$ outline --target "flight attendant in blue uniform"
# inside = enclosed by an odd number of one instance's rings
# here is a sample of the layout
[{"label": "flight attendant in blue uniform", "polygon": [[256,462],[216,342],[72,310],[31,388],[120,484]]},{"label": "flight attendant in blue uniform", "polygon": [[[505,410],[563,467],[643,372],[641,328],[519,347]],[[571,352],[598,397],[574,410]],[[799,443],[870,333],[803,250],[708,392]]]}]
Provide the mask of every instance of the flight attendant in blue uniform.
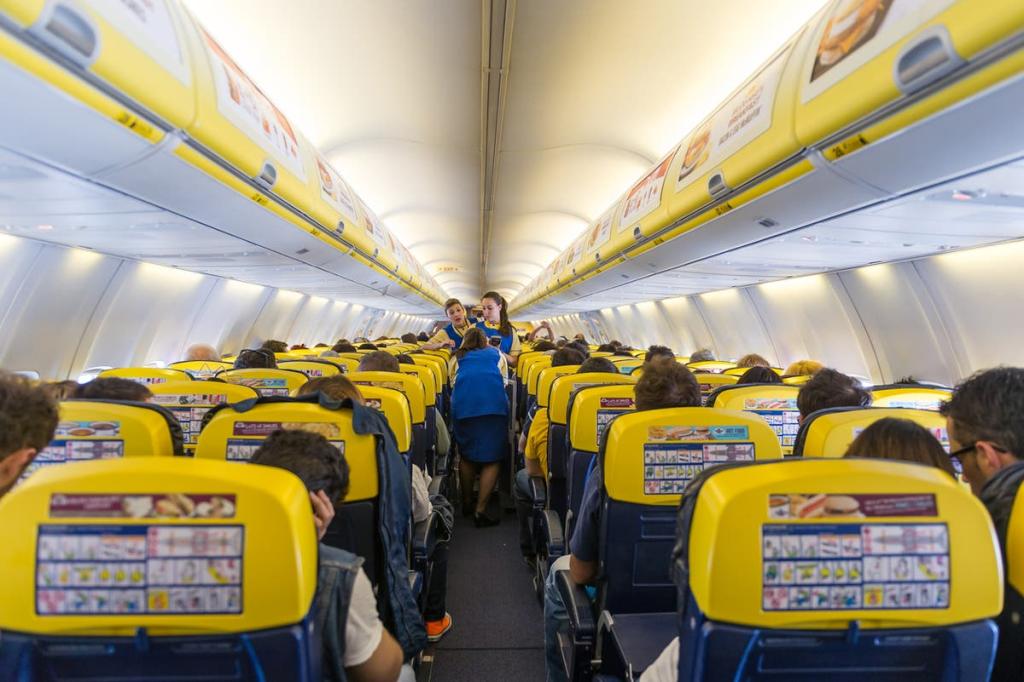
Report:
[{"label": "flight attendant in blue uniform", "polygon": [[481,300],[481,304],[484,320],[475,325],[482,329],[489,338],[491,345],[495,344],[505,357],[507,364],[512,367],[516,366],[521,350],[521,344],[515,329],[510,323],[507,312],[507,304],[504,298],[496,292],[491,291],[484,294]]},{"label": "flight attendant in blue uniform", "polygon": [[435,350],[443,348],[457,349],[461,346],[464,334],[477,323],[476,319],[468,316],[465,308],[459,299],[451,298],[446,301],[444,306],[445,314],[449,320],[449,324],[441,329],[421,347],[425,350]]},{"label": "flight attendant in blue uniform", "polygon": [[[506,368],[504,357],[498,349],[489,345],[487,336],[481,329],[474,327],[465,332],[463,343],[451,359],[451,370],[453,374],[452,413],[454,432],[460,455],[459,467],[463,514],[467,516],[472,513],[476,527],[495,526],[500,520],[486,514],[488,500],[496,485],[500,463],[507,455],[509,409],[505,391]],[[478,497],[474,503],[471,497],[474,479],[479,471],[480,476]]]}]

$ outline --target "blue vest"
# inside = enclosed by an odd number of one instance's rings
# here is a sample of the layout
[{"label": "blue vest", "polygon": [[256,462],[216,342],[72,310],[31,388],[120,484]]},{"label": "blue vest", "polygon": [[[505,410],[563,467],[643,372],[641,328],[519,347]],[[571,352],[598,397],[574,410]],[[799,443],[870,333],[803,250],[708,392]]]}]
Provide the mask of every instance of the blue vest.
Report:
[{"label": "blue vest", "polygon": [[497,337],[501,339],[500,345],[498,346],[503,353],[508,354],[511,352],[514,336],[511,334],[503,336],[499,329],[495,329],[487,326],[486,322],[481,321],[476,324],[476,327],[481,329],[489,338],[493,337]]},{"label": "blue vest", "polygon": [[492,347],[470,351],[458,361],[458,368],[452,395],[452,417],[457,420],[489,415],[508,415],[508,406],[503,377],[498,364],[500,356],[498,350]]},{"label": "blue vest", "polygon": [[[452,323],[450,323],[445,327],[445,331],[449,338],[456,342],[456,348],[462,345],[463,339],[462,334],[458,333]],[[469,317],[467,320],[471,325],[477,324],[476,318]]]}]

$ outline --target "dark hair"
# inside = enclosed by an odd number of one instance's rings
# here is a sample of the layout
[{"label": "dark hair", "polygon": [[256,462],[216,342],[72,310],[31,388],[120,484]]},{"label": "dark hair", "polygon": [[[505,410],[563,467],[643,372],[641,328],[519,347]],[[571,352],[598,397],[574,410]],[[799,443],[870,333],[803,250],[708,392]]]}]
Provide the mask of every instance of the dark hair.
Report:
[{"label": "dark hair", "polygon": [[911,375],[900,378],[894,383],[898,385],[924,385]]},{"label": "dark hair", "polygon": [[736,363],[738,367],[770,367],[770,363],[761,355],[754,353],[750,353],[740,358]]},{"label": "dark hair", "polygon": [[644,364],[649,363],[654,359],[658,357],[663,357],[675,361],[675,355],[672,349],[665,346],[657,345],[652,345],[647,350],[644,356]]},{"label": "dark hair", "polygon": [[714,353],[710,349],[702,348],[695,351],[690,355],[689,362],[694,363],[692,362],[714,361],[715,359]]},{"label": "dark hair", "polygon": [[635,402],[637,411],[674,407],[700,407],[702,403],[701,389],[693,373],[684,366],[676,362],[663,360],[648,363],[635,388]]},{"label": "dark hair", "polygon": [[838,407],[865,407],[871,404],[871,394],[863,388],[858,380],[830,368],[823,368],[811,377],[799,390],[797,401],[800,414],[802,419],[819,410]]},{"label": "dark hair", "polygon": [[489,299],[500,305],[500,313],[498,330],[501,336],[509,336],[514,333],[514,329],[509,320],[507,312],[507,301],[501,295],[494,291],[488,291],[481,297],[481,301],[484,299]]},{"label": "dark hair", "polygon": [[280,353],[287,352],[288,349],[287,342],[271,339],[264,342],[261,347],[263,350],[267,350],[273,353]]},{"label": "dark hair", "polygon": [[341,374],[328,377],[319,377],[311,379],[301,386],[297,392],[298,396],[322,393],[335,400],[342,400],[349,399],[362,404],[363,398],[359,388],[350,380]]},{"label": "dark hair", "polygon": [[27,378],[0,371],[0,459],[25,448],[32,448],[38,451],[46,447],[53,438],[59,419],[58,404],[40,387],[33,385]]},{"label": "dark hair", "polygon": [[341,353],[345,352],[352,353],[356,352],[357,348],[350,343],[346,341],[340,341],[331,348],[334,352]]},{"label": "dark hair", "polygon": [[416,337],[417,341],[422,342],[427,342],[430,338],[426,332],[420,332]]},{"label": "dark hair", "polygon": [[484,331],[478,327],[471,327],[463,336],[463,340],[460,346],[453,354],[456,359],[460,360],[471,351],[478,350],[489,347],[489,342],[488,337]]},{"label": "dark hair", "polygon": [[952,476],[956,475],[950,458],[934,435],[921,425],[911,420],[891,417],[877,420],[864,429],[849,446],[844,456],[886,459],[923,463],[941,469]]},{"label": "dark hair", "polygon": [[396,372],[400,371],[398,358],[384,351],[374,351],[363,356],[360,361],[358,366],[357,371],[373,371]]},{"label": "dark hair", "polygon": [[322,435],[300,430],[284,430],[280,429],[271,433],[257,449],[250,460],[251,464],[276,467],[290,471],[301,479],[309,492],[323,491],[335,505],[340,504],[348,492],[349,482],[349,468],[344,455]]},{"label": "dark hair", "polygon": [[583,333],[576,333],[573,338],[574,342],[575,341],[581,342],[586,345],[589,345],[585,336]]},{"label": "dark hair", "polygon": [[614,353],[617,349],[615,345],[610,343],[606,343],[598,346],[595,352],[603,352]]},{"label": "dark hair", "polygon": [[618,369],[613,362],[603,357],[594,358],[592,357],[583,362],[580,366],[578,373],[590,372],[607,373],[618,373]]},{"label": "dark hair", "polygon": [[614,356],[621,357],[634,357],[632,353],[628,348],[623,346],[619,346],[613,353]]},{"label": "dark hair", "polygon": [[74,398],[79,386],[78,382],[70,380],[43,383],[39,386],[52,400],[59,401]]},{"label": "dark hair", "polygon": [[378,346],[371,342],[365,342],[358,346],[357,350],[371,350],[373,351],[378,350]]},{"label": "dark hair", "polygon": [[254,368],[263,369],[268,368],[272,369],[277,367],[276,359],[272,350],[262,349],[245,349],[239,352],[233,365],[234,369],[245,369]]},{"label": "dark hair", "polygon": [[950,399],[940,406],[940,412],[949,419],[957,442],[968,444],[981,440],[991,441],[1018,459],[1024,459],[1024,368],[998,367],[976,373],[955,387]]},{"label": "dark hair", "polygon": [[585,343],[580,341],[572,341],[567,343],[564,347],[574,349],[578,351],[584,358],[584,359],[589,358],[590,354],[589,346]]},{"label": "dark hair", "polygon": [[448,309],[455,305],[460,305],[465,311],[465,307],[458,298],[448,298],[444,303],[443,308],[446,315],[447,315]]},{"label": "dark hair", "polygon": [[100,377],[79,386],[74,396],[76,399],[96,400],[135,401],[144,402],[153,396],[152,392],[143,384],[125,378],[111,377],[104,378]]},{"label": "dark hair", "polygon": [[777,384],[782,383],[781,377],[774,371],[768,367],[764,366],[753,366],[741,375],[736,384]]},{"label": "dark hair", "polygon": [[535,343],[534,342],[533,351],[544,352],[549,351],[556,350],[557,346],[550,341],[546,340],[542,340]]},{"label": "dark hair", "polygon": [[399,364],[416,365],[415,361],[407,354],[403,353],[395,356],[395,357]]},{"label": "dark hair", "polygon": [[400,340],[404,343],[409,344],[413,344],[417,343],[417,338],[415,334],[411,333],[406,333],[401,335]]},{"label": "dark hair", "polygon": [[303,344],[296,344],[291,346],[290,350],[308,350],[307,346]]},{"label": "dark hair", "polygon": [[558,350],[553,354],[551,366],[553,367],[573,365],[582,365],[586,358],[576,348],[567,346]]}]

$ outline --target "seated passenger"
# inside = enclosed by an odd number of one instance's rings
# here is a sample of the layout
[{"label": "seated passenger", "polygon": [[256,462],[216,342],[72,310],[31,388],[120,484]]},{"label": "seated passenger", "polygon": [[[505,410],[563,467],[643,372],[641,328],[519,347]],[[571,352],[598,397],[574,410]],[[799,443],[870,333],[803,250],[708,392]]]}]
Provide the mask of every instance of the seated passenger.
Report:
[{"label": "seated passenger", "polygon": [[772,365],[762,356],[756,353],[753,353],[742,356],[736,363],[738,367],[747,367],[745,368],[762,367],[768,368]]},{"label": "seated passenger", "polygon": [[766,366],[753,366],[738,378],[737,384],[752,384],[756,383],[761,384],[773,384],[782,383],[781,377],[774,371]]},{"label": "seated passenger", "polygon": [[395,356],[395,357],[399,364],[414,365],[416,364],[411,356],[405,353],[402,353]]},{"label": "seated passenger", "polygon": [[784,373],[785,377],[798,376],[804,376],[813,375],[823,369],[823,364],[814,360],[807,359],[794,362],[787,367]]},{"label": "seated passenger", "polygon": [[308,347],[304,344],[295,344],[291,346],[290,346],[289,350],[308,350]]},{"label": "seated passenger", "polygon": [[[428,639],[433,642],[439,641],[453,627],[453,618],[446,610],[448,544],[447,540],[439,540],[431,557],[433,569],[427,591],[426,607],[424,615]],[[301,397],[312,394],[322,393],[336,401],[351,400],[364,405],[364,399],[358,387],[343,375],[313,378],[298,389],[297,396]],[[430,477],[415,463],[412,467],[412,515],[414,523],[419,523],[429,518],[434,508],[429,493]],[[450,446],[450,442],[445,428],[445,456]]]},{"label": "seated passenger", "polygon": [[[1024,368],[999,367],[974,374],[956,387],[949,401],[942,404],[940,411],[946,417],[951,450],[950,456],[959,459],[964,477],[991,515],[1005,563],[1009,517],[1019,488],[1024,480]],[[999,642],[991,680],[999,682],[1024,679],[1024,628],[1020,628],[1020,614],[1006,607],[996,621],[1000,631]]]},{"label": "seated passenger", "polygon": [[544,335],[548,341],[554,341],[554,335],[549,323],[547,321],[543,321],[529,333],[527,337],[527,341],[534,341],[539,335]]},{"label": "seated passenger", "polygon": [[74,398],[79,386],[78,382],[71,380],[65,380],[63,381],[48,382],[40,385],[40,388],[52,399],[59,402],[60,401]]},{"label": "seated passenger", "polygon": [[883,418],[872,423],[861,432],[848,447],[844,457],[857,457],[887,459],[920,463],[940,468],[951,476],[955,474],[950,458],[934,435],[918,423],[907,419],[891,418]]},{"label": "seated passenger", "polygon": [[417,341],[423,343],[427,342],[429,339],[429,337],[426,332],[420,332],[416,337]]},{"label": "seated passenger", "polygon": [[273,351],[262,348],[260,349],[246,349],[239,352],[233,365],[234,369],[277,369],[276,359]]},{"label": "seated passenger", "polygon": [[[561,557],[552,564],[546,581],[544,597],[545,641],[548,682],[566,680],[557,635],[569,623],[566,610],[554,578],[558,571],[568,569],[574,583],[586,586],[597,576],[599,553],[599,540],[604,492],[603,472],[600,466],[594,466],[587,479],[578,517],[569,545],[571,553]],[[700,387],[693,373],[681,364],[662,360],[647,364],[644,373],[635,386],[635,409],[640,411],[676,407],[702,407],[702,397]]]},{"label": "seated passenger", "polygon": [[59,419],[58,405],[42,387],[34,386],[28,379],[0,371],[0,497],[9,492],[38,453],[52,441]]},{"label": "seated passenger", "polygon": [[581,343],[585,345],[589,345],[583,333],[578,333],[573,336],[573,341]]},{"label": "seated passenger", "polygon": [[402,343],[409,344],[417,344],[417,336],[412,333],[406,333],[401,335],[400,339]]},{"label": "seated passenger", "polygon": [[[528,564],[533,566],[536,560],[531,531],[532,509],[534,500],[529,478],[534,477],[547,478],[547,450],[549,423],[547,408],[538,408],[529,427],[529,431],[520,438],[520,451],[523,452],[525,466],[517,472],[513,490],[520,527],[520,546],[522,555]],[[581,364],[576,373],[597,372],[617,374],[618,370],[614,364],[605,358],[590,358]],[[563,349],[555,355],[564,354],[556,366],[553,358],[552,367],[578,363],[564,362],[569,352]]]},{"label": "seated passenger", "polygon": [[357,348],[357,350],[370,350],[374,351],[378,350],[378,346],[371,342],[365,342],[360,344]]},{"label": "seated passenger", "polygon": [[533,349],[534,351],[543,352],[552,352],[558,349],[557,348],[556,345],[550,341],[546,340],[542,340],[535,343]]},{"label": "seated passenger", "polygon": [[272,353],[283,353],[288,351],[288,347],[286,342],[277,340],[269,339],[262,344],[261,349],[269,351]]},{"label": "seated passenger", "polygon": [[675,355],[672,349],[665,346],[657,345],[651,345],[648,349],[644,356],[644,365],[648,364],[657,359],[666,359],[671,361],[675,361]]},{"label": "seated passenger", "polygon": [[599,352],[616,353],[617,347],[610,343],[606,343],[598,346],[595,352]]},{"label": "seated passenger", "polygon": [[[372,585],[361,567],[362,559],[346,551],[320,544],[315,617],[316,628],[322,635],[322,667],[325,680],[351,680],[357,682],[392,682],[398,678],[402,663],[402,652],[397,642],[384,628],[379,616]],[[252,456],[251,464],[277,467],[290,471],[302,480],[309,491],[318,538],[322,539],[335,514],[335,506],[341,503],[348,489],[349,469],[343,454],[321,435],[303,431],[278,430],[271,434]]]},{"label": "seated passenger", "polygon": [[100,377],[81,385],[75,390],[74,398],[86,400],[107,400],[145,402],[150,400],[153,396],[152,392],[143,384],[128,379],[115,377],[104,378]]},{"label": "seated passenger", "polygon": [[689,362],[691,363],[709,361],[715,360],[714,352],[704,347],[693,352],[690,356]]},{"label": "seated passenger", "polygon": [[192,344],[186,351],[184,361],[195,361],[216,362],[221,360],[221,356],[218,352],[216,348],[211,345],[205,344]]},{"label": "seated passenger", "polygon": [[562,348],[573,349],[580,353],[584,359],[589,358],[590,352],[589,346],[585,343],[575,340],[565,344],[566,345]]},{"label": "seated passenger", "polygon": [[332,350],[337,353],[353,353],[357,352],[357,348],[353,345],[347,341],[342,340],[335,344],[331,349]]},{"label": "seated passenger", "polygon": [[400,372],[400,364],[398,359],[385,351],[374,351],[363,356],[358,365],[357,371],[371,371],[394,372]]},{"label": "seated passenger", "polygon": [[797,401],[801,423],[814,412],[824,409],[839,407],[868,407],[871,403],[871,394],[863,388],[858,380],[828,367],[817,371],[809,381],[801,386],[798,394]]}]

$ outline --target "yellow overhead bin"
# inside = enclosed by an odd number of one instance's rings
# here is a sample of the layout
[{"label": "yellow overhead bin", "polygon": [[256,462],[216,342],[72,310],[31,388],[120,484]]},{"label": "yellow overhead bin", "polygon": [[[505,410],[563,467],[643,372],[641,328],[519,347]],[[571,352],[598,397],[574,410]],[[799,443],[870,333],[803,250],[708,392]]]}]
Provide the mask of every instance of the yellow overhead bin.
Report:
[{"label": "yellow overhead bin", "polygon": [[[182,23],[177,3],[166,0],[151,0],[145,3],[105,2],[101,0],[79,0],[74,3],[39,0],[4,0],[0,5],[0,11],[37,38],[130,97],[175,127],[185,127],[191,124],[195,115],[192,56],[187,41],[183,38]],[[155,142],[164,135],[161,130],[154,129]],[[140,119],[135,126],[149,126]]]},{"label": "yellow overhead bin", "polygon": [[[917,91],[961,66],[984,50],[1024,29],[1024,4],[1017,0],[930,0],[926,1],[835,0],[810,32],[810,48],[803,58],[796,116],[796,133],[804,145],[814,144],[870,114]],[[854,135],[829,147],[824,153],[832,161],[876,140],[869,137]],[[931,113],[921,111],[921,119]]]}]

